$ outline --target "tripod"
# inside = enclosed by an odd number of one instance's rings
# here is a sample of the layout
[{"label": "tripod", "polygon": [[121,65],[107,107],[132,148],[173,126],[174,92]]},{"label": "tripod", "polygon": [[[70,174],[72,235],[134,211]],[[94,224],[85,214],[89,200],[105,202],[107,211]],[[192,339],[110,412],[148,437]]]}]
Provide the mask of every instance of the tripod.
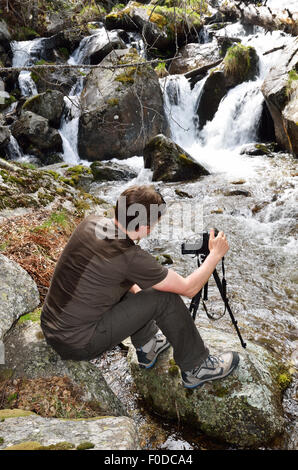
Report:
[{"label": "tripod", "polygon": [[[204,294],[202,303],[205,311],[209,319],[214,320],[221,318],[225,313],[227,309],[232,322],[232,323],[235,328],[241,344],[243,348],[246,348],[246,343],[244,342],[238,327],[237,321],[235,319],[230,307],[226,293],[226,284],[224,262],[224,258],[222,258],[222,272],[223,276],[221,282],[216,268],[213,272],[213,276],[215,280],[218,289],[221,295],[225,307],[224,311],[222,315],[216,318],[209,313],[206,306],[205,301],[208,300],[208,281],[205,285],[192,299],[190,305],[189,310],[193,317],[194,322],[196,317],[202,295],[202,291],[204,290]],[[198,268],[204,261],[207,255],[203,254],[196,254],[197,258]]]}]

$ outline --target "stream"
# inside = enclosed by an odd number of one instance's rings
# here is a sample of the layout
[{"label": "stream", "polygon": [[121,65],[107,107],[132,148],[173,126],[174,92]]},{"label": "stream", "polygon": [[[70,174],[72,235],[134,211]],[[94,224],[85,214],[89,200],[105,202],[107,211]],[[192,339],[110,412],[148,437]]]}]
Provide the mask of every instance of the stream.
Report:
[{"label": "stream", "polygon": [[[243,44],[255,46],[260,59],[260,71],[257,80],[243,83],[232,89],[222,101],[215,116],[198,132],[196,111],[204,78],[192,89],[183,75],[172,75],[160,80],[166,114],[170,124],[172,139],[212,173],[195,181],[176,183],[154,183],[161,192],[168,205],[172,224],[181,225],[181,213],[174,209],[176,203],[196,204],[204,228],[216,227],[225,231],[231,248],[225,259],[228,294],[233,312],[238,321],[241,332],[246,341],[254,341],[275,353],[287,364],[298,368],[297,283],[297,162],[290,154],[279,152],[271,156],[251,156],[240,154],[244,146],[257,142],[257,130],[264,100],[260,87],[269,68],[280,59],[281,50],[264,56],[264,52],[287,43],[293,38],[281,32],[265,33],[259,26],[248,34],[240,23],[225,27],[220,33],[241,38]],[[153,417],[138,398],[125,357],[125,351],[117,348],[95,361],[102,370],[109,385],[127,407],[132,417],[138,422],[144,448],[185,449],[211,449],[224,447],[177,425],[162,423],[162,417]],[[64,159],[67,163],[91,165],[79,159],[77,148],[79,109],[78,105],[83,87],[83,80],[81,76],[70,94],[72,100],[65,98],[66,106],[59,131],[63,141]],[[176,237],[161,241],[154,232],[140,244],[154,255],[165,253],[171,256],[173,263],[170,267],[185,276],[196,268],[195,259],[181,255],[181,243],[186,240]],[[93,183],[90,192],[114,204],[116,199],[125,188],[133,184],[151,184],[152,172],[144,169],[142,155],[125,160],[114,159],[119,165],[124,164],[138,171],[138,176],[129,182]],[[298,431],[297,381],[293,380],[284,397],[284,407],[287,420],[286,434],[278,444],[278,448],[297,449]],[[14,44],[14,65],[30,64],[39,59],[42,39]],[[90,37],[84,39],[67,62],[74,64],[85,64],[90,41],[102,40],[103,33],[100,24]],[[31,96],[37,92],[28,72],[21,72],[19,81],[23,96]],[[209,295],[210,309],[220,312],[223,306],[215,288],[211,285]],[[234,331],[227,314],[214,327],[230,332]],[[18,159],[28,159],[18,147],[17,141],[12,141],[12,153]],[[197,328],[210,322],[201,311],[196,318]],[[185,233],[190,240],[197,236],[190,226]],[[140,39],[130,35],[130,41],[137,41],[141,52]],[[177,188],[190,197],[181,197],[176,192]]]}]

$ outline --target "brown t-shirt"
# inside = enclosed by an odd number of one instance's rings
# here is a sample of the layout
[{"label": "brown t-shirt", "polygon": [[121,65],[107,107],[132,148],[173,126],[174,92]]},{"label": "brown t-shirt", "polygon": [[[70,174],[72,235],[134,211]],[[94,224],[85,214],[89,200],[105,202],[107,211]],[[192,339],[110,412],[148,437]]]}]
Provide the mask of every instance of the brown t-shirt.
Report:
[{"label": "brown t-shirt", "polygon": [[90,215],[81,222],[72,234],[57,263],[48,293],[46,297],[41,316],[41,324],[46,337],[50,340],[68,345],[75,349],[84,347],[91,338],[101,314],[107,311],[114,305],[119,302],[123,295],[135,284],[139,285],[143,290],[160,282],[166,277],[168,270],[157,262],[155,258],[135,244],[128,236],[117,227],[111,219]]}]

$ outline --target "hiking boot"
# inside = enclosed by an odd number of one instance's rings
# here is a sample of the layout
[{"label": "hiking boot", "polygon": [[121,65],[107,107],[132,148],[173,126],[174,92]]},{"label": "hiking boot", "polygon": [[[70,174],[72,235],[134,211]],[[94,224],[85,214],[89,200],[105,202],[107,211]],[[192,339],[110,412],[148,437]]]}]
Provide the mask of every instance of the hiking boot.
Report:
[{"label": "hiking boot", "polygon": [[[170,345],[166,338],[161,334],[157,334],[144,346],[136,349],[137,356],[140,367],[148,369],[154,366],[155,363],[159,354],[167,349]],[[145,352],[148,349],[150,351]]]},{"label": "hiking boot", "polygon": [[205,382],[223,378],[229,375],[237,366],[239,362],[239,356],[237,352],[225,352],[217,356],[213,356],[209,355],[205,361],[203,362],[201,366],[190,371],[182,372],[182,379],[183,385],[187,388],[195,388],[202,385]]}]

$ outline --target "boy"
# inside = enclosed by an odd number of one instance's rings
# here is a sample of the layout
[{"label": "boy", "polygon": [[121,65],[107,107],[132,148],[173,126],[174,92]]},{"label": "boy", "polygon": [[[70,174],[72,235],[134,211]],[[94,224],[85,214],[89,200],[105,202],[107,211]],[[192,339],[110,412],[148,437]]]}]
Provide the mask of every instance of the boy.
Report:
[{"label": "boy", "polygon": [[[192,298],[204,285],[212,274],[217,264],[230,248],[222,231],[215,238],[214,231],[210,231],[209,247],[210,253],[200,268],[185,278],[172,270],[160,265],[155,258],[134,243],[147,236],[164,213],[165,203],[160,194],[152,186],[133,186],[124,191],[117,201],[114,220],[91,215],[81,222],[72,235],[58,261],[42,311],[41,324],[47,341],[64,359],[89,360],[112,348],[129,336],[136,349],[140,366],[148,369],[154,365],[159,354],[172,345],[174,360],[181,369],[183,386],[194,389],[207,381],[226,377],[238,365],[239,359],[237,352],[227,352],[217,356],[210,355],[180,295]],[[164,335],[158,334],[159,328]]]}]

